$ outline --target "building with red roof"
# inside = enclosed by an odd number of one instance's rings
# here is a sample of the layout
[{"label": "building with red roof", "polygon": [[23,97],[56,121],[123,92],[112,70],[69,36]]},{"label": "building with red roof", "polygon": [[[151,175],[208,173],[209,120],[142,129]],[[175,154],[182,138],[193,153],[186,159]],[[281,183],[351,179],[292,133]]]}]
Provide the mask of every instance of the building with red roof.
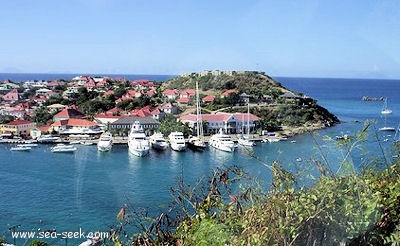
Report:
[{"label": "building with red roof", "polygon": [[190,99],[186,97],[181,97],[183,98],[180,98],[176,101],[180,104],[185,104],[185,105],[189,104],[190,100]]},{"label": "building with red roof", "polygon": [[179,95],[180,94],[179,90],[175,89],[168,89],[164,90],[162,94],[163,94],[164,97],[166,97],[171,100],[175,100]]},{"label": "building with red roof", "polygon": [[30,130],[36,128],[36,123],[24,120],[16,120],[10,122],[6,124],[1,124],[0,127],[0,134],[5,134],[9,135],[10,134],[16,136],[24,137],[25,138],[30,135]]},{"label": "building with red roof", "polygon": [[206,96],[201,99],[203,103],[210,103],[214,101],[215,100],[215,96],[209,95],[207,96]]},{"label": "building with red roof", "polygon": [[180,94],[180,98],[191,98],[195,96],[196,95],[196,91],[193,89],[187,89],[183,90]]},{"label": "building with red roof", "polygon": [[161,110],[166,113],[169,114],[177,114],[179,110],[177,110],[179,109],[175,106],[170,102],[167,103],[161,107]]},{"label": "building with red roof", "polygon": [[18,89],[13,89],[1,97],[5,101],[13,102],[17,101],[21,99],[21,97],[17,90]]},{"label": "building with red roof", "polygon": [[236,93],[236,90],[232,89],[228,90],[227,90],[221,94],[221,98],[223,98],[227,96],[232,93]]},{"label": "building with red roof", "polygon": [[130,82],[130,86],[135,88],[138,89],[143,89],[150,88],[155,89],[157,85],[153,81],[145,79],[138,79],[140,80],[135,80]]},{"label": "building with red roof", "polygon": [[76,109],[78,107],[69,106],[71,107],[62,110],[53,117],[53,121],[55,122],[61,120],[69,119],[72,118],[76,118],[80,119],[85,117],[85,114]]},{"label": "building with red roof", "polygon": [[57,121],[52,124],[53,129],[57,131],[62,135],[69,135],[84,134],[91,135],[95,134],[95,135],[103,133],[100,127],[97,123],[85,119],[71,118],[70,119],[60,120]]}]

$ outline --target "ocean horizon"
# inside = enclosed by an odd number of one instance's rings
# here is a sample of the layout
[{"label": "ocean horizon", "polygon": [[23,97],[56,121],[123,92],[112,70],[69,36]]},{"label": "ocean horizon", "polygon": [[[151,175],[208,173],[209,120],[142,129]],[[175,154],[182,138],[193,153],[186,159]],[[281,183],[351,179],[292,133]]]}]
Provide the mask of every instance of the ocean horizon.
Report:
[{"label": "ocean horizon", "polygon": [[142,79],[146,79],[153,80],[157,82],[161,82],[177,76],[179,75],[170,75],[148,74],[91,74],[69,73],[0,73],[0,81],[4,81],[4,80],[8,79],[14,82],[23,82],[33,80],[44,80],[48,81],[60,79],[69,80],[77,76],[105,77],[105,76],[113,78],[125,78],[131,80]]},{"label": "ocean horizon", "polygon": [[[105,76],[113,78],[125,78],[130,80],[143,79],[148,79],[160,82],[176,77],[181,75],[169,74],[128,74],[120,73],[116,74],[108,73],[48,73],[0,73],[0,82],[8,79],[14,82],[23,82],[33,80],[46,80],[48,81],[60,79],[69,80],[77,76],[84,76],[101,77]],[[276,76],[268,75],[275,79],[279,78],[306,79],[321,79],[336,80],[340,79],[357,80],[391,80],[400,82],[400,77],[399,79],[387,78],[373,78],[351,77],[333,77],[293,76],[276,75]]]}]

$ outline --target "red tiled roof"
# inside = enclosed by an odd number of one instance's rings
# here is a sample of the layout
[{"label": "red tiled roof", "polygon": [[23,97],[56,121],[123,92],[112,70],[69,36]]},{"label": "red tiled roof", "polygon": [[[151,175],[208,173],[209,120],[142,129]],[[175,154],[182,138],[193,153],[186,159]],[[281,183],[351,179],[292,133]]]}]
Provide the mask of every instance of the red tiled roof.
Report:
[{"label": "red tiled roof", "polygon": [[24,120],[14,120],[16,121],[12,121],[7,124],[8,125],[20,125],[31,124],[32,122]]},{"label": "red tiled roof", "polygon": [[149,90],[145,93],[150,96],[151,96],[157,93],[156,92],[154,89],[150,89],[152,90]]},{"label": "red tiled roof", "polygon": [[158,107],[156,108],[152,111],[151,112],[152,115],[156,115],[161,113],[160,109]]},{"label": "red tiled roof", "polygon": [[232,93],[237,92],[233,89],[229,89],[231,90],[228,90],[222,93],[222,96],[226,96]]},{"label": "red tiled roof", "polygon": [[164,90],[162,94],[165,95],[179,95],[179,90],[175,89],[167,89],[165,90]]},{"label": "red tiled roof", "polygon": [[196,93],[197,92],[193,89],[186,89],[182,91],[181,94],[181,95],[184,94],[188,95],[190,98],[190,96],[194,96]]},{"label": "red tiled roof", "polygon": [[213,102],[215,100],[215,96],[209,95],[207,96],[206,96],[203,98],[202,99],[203,102]]},{"label": "red tiled roof", "polygon": [[83,117],[84,115],[83,113],[74,108],[71,108],[72,106],[69,108],[64,109],[55,115],[55,117],[60,118],[60,117],[65,118],[70,118]]},{"label": "red tiled roof", "polygon": [[177,101],[177,102],[186,104],[191,100],[188,98],[179,98]]},{"label": "red tiled roof", "polygon": [[97,124],[95,122],[83,119],[69,118],[71,119],[64,120],[60,120],[55,122],[52,126],[60,126],[64,125],[75,126],[96,126]]}]

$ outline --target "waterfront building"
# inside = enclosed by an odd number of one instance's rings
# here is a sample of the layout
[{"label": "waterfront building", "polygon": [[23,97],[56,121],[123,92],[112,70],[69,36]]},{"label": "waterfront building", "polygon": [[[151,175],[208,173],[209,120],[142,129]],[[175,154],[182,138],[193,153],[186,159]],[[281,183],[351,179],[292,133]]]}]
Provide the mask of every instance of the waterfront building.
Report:
[{"label": "waterfront building", "polygon": [[24,120],[16,120],[10,122],[6,124],[1,124],[0,127],[0,134],[4,136],[15,136],[24,137],[24,138],[30,135],[30,130],[36,128],[36,123]]},{"label": "waterfront building", "polygon": [[78,135],[82,134],[89,135],[98,135],[102,133],[103,131],[98,124],[92,121],[87,120],[83,119],[71,118],[69,119],[59,120],[55,122],[51,125],[54,130],[58,132],[59,132],[60,136],[62,135],[66,137],[70,137],[72,135]]},{"label": "waterfront building", "polygon": [[160,122],[152,117],[137,117],[129,116],[127,117],[123,117],[109,124],[109,130],[115,135],[127,136],[130,131],[132,125],[137,121],[138,121],[143,128],[147,136],[151,133],[151,134],[157,131],[160,125]]}]

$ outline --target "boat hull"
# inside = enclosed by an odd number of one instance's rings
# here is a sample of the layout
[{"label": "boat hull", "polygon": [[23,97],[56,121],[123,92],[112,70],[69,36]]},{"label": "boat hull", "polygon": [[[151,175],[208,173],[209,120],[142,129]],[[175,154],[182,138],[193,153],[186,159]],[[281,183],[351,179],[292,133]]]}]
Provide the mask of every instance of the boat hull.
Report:
[{"label": "boat hull", "polygon": [[196,144],[195,142],[191,142],[189,141],[187,145],[189,149],[190,149],[194,151],[204,151],[206,149],[206,145]]},{"label": "boat hull", "polygon": [[137,148],[133,147],[129,147],[129,152],[134,155],[139,157],[143,157],[148,155],[149,153],[149,148],[147,147]]},{"label": "boat hull", "polygon": [[152,143],[151,145],[153,149],[161,151],[166,150],[168,148],[168,144],[166,143],[161,144],[157,143]]},{"label": "boat hull", "polygon": [[186,146],[182,144],[171,144],[171,149],[175,151],[181,152],[186,150]]},{"label": "boat hull", "polygon": [[106,152],[111,151],[112,147],[112,145],[105,145],[101,146],[103,145],[98,145],[97,147],[98,151],[102,152]]}]

